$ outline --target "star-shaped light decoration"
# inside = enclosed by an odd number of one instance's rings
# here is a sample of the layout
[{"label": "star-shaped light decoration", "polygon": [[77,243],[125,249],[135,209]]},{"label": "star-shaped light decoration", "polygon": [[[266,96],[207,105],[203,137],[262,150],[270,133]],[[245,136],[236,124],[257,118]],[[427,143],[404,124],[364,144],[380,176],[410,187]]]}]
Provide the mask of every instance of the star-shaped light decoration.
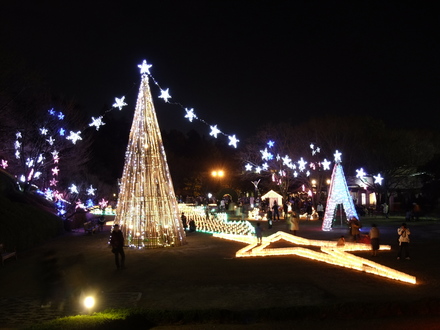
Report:
[{"label": "star-shaped light decoration", "polygon": [[107,202],[103,197],[102,199],[99,203],[99,204],[103,210],[108,204],[108,200]]},{"label": "star-shaped light decoration", "polygon": [[323,165],[323,169],[326,170],[330,170],[330,164],[332,163],[327,160],[325,158],[324,160],[321,164]]},{"label": "star-shaped light decoration", "polygon": [[[382,265],[368,259],[359,257],[347,252],[358,251],[369,251],[371,248],[370,244],[347,242],[342,246],[337,246],[337,242],[333,241],[317,240],[307,239],[280,231],[262,239],[262,244],[258,244],[256,238],[250,235],[240,235],[217,233],[212,234],[215,237],[240,242],[248,245],[236,252],[236,257],[283,256],[290,255],[302,257],[329,264],[352,269],[412,284],[416,284],[416,277],[407,274]],[[288,242],[290,246],[277,248],[270,248],[271,243],[277,242],[281,240]],[[382,251],[390,251],[392,246],[386,245],[380,245],[379,249]]]},{"label": "star-shaped light decoration", "polygon": [[93,187],[91,184],[90,186],[87,190],[87,194],[90,196],[94,196],[95,195],[95,191],[98,189],[93,188]]},{"label": "star-shaped light decoration", "polygon": [[15,155],[16,159],[20,159],[20,151],[17,150],[15,153]]},{"label": "star-shaped light decoration", "polygon": [[6,169],[8,166],[8,161],[4,159],[1,160],[1,164],[0,166],[4,169]]},{"label": "star-shaped light decoration", "polygon": [[266,147],[264,150],[260,150],[260,152],[262,155],[262,159],[265,160],[269,160],[269,158],[271,155],[270,151],[269,153]]},{"label": "star-shaped light decoration", "polygon": [[54,150],[56,151],[54,151],[51,153],[53,157],[54,163],[58,163],[59,161],[59,155],[58,151]]},{"label": "star-shaped light decoration", "polygon": [[82,140],[81,136],[80,138],[81,131],[76,132],[76,133],[71,131],[69,136],[65,139],[70,140],[71,140],[73,144],[77,144],[75,143],[79,140]]},{"label": "star-shaped light decoration", "polygon": [[52,175],[56,176],[57,174],[58,176],[59,170],[59,169],[60,168],[56,167],[51,169],[52,173]]},{"label": "star-shaped light decoration", "polygon": [[45,127],[41,128],[40,129],[40,134],[43,135],[47,135],[48,131]]},{"label": "star-shaped light decoration", "polygon": [[96,126],[96,130],[99,131],[100,126],[102,126],[106,124],[102,121],[103,117],[101,116],[97,118],[92,117],[92,123],[89,124],[90,128],[92,126]]},{"label": "star-shaped light decoration", "polygon": [[37,179],[41,176],[42,173],[40,171],[36,171],[34,175],[34,178]]},{"label": "star-shaped light decoration", "polygon": [[363,169],[364,168],[359,168],[361,169],[357,169],[356,172],[357,172],[356,177],[362,180],[365,176],[366,174]]},{"label": "star-shaped light decoration", "polygon": [[252,169],[252,165],[248,163],[248,164],[245,165],[246,172],[247,171],[251,171]]},{"label": "star-shaped light decoration", "polygon": [[197,119],[197,117],[194,113],[194,109],[193,108],[189,109],[185,108],[186,114],[184,117],[187,118],[191,122],[194,120],[192,119]]},{"label": "star-shaped light decoration", "polygon": [[231,136],[228,136],[229,140],[229,144],[227,145],[231,145],[235,147],[233,148],[237,148],[237,144],[240,140],[237,139],[235,135]]},{"label": "star-shaped light decoration", "polygon": [[172,98],[171,97],[169,93],[169,88],[165,90],[161,90],[161,95],[158,97],[164,99],[165,102],[168,103],[168,99]]},{"label": "star-shaped light decoration", "polygon": [[22,133],[21,132],[17,132],[16,135],[16,139],[22,138]]},{"label": "star-shaped light decoration", "polygon": [[266,162],[263,164],[262,165],[263,170],[267,171],[269,167],[269,166]]},{"label": "star-shaped light decoration", "polygon": [[20,143],[17,139],[14,144],[14,147],[16,150],[20,148],[21,144],[21,141]]},{"label": "star-shaped light decoration", "polygon": [[63,120],[65,116],[62,112],[59,112],[58,117],[59,120]]},{"label": "star-shaped light decoration", "polygon": [[43,154],[39,154],[38,159],[37,157],[37,162],[38,164],[43,162],[45,159],[45,158]]},{"label": "star-shaped light decoration", "polygon": [[78,199],[76,203],[76,208],[86,209],[85,208],[85,206],[83,202],[79,199]]},{"label": "star-shaped light decoration", "polygon": [[270,139],[267,143],[267,145],[270,147],[268,148],[272,148],[274,146],[275,142],[271,140]]},{"label": "star-shaped light decoration", "polygon": [[88,199],[86,202],[86,206],[87,208],[91,208],[95,205],[94,204],[92,199]]},{"label": "star-shaped light decoration", "polygon": [[49,181],[49,185],[52,186],[56,186],[58,182],[55,178],[53,178]]},{"label": "star-shaped light decoration", "polygon": [[217,125],[213,125],[215,126],[210,126],[211,129],[210,136],[215,136],[213,137],[217,138],[217,135],[222,132],[217,128]]},{"label": "star-shaped light decoration", "polygon": [[46,199],[51,200],[52,200],[53,195],[53,191],[49,188],[47,188],[44,192]]},{"label": "star-shaped light decoration", "polygon": [[34,160],[29,158],[27,158],[26,161],[27,168],[28,167],[30,168],[34,166]]},{"label": "star-shaped light decoration", "polygon": [[55,115],[55,111],[53,107],[52,109],[50,109],[49,108],[48,113],[53,116]]},{"label": "star-shaped light decoration", "polygon": [[64,136],[65,134],[65,129],[64,128],[60,128],[59,132],[60,136]]},{"label": "star-shaped light decoration", "polygon": [[78,194],[79,192],[76,185],[74,184],[70,184],[72,185],[68,188],[72,194],[74,193]]},{"label": "star-shaped light decoration", "polygon": [[115,102],[112,106],[115,108],[117,108],[121,111],[124,106],[128,106],[127,105],[124,101],[125,100],[125,96],[120,97],[122,98],[117,98],[116,96],[115,101]]},{"label": "star-shaped light decoration", "polygon": [[299,166],[299,171],[303,171],[304,170],[307,163],[306,160],[305,162],[302,156],[301,159],[297,162]]},{"label": "star-shaped light decoration", "polygon": [[284,165],[288,166],[290,165],[292,160],[290,158],[287,154],[286,156],[285,156],[282,158],[283,162]]},{"label": "star-shaped light decoration", "polygon": [[255,173],[257,173],[257,174],[261,173],[261,167],[259,166],[258,165],[255,169]]},{"label": "star-shaped light decoration", "polygon": [[341,155],[342,155],[337,149],[334,155],[334,160],[336,163],[340,163],[341,161]]},{"label": "star-shaped light decoration", "polygon": [[138,68],[140,68],[140,72],[142,75],[145,74],[150,74],[150,73],[149,69],[153,66],[149,64],[148,65],[145,59],[141,65],[138,65]]},{"label": "star-shaped light decoration", "polygon": [[54,144],[55,140],[52,136],[50,137],[48,137],[50,138],[45,140],[49,143],[49,145],[53,146],[52,145]]},{"label": "star-shaped light decoration", "polygon": [[380,173],[379,172],[377,176],[373,176],[374,180],[374,183],[381,185],[384,178],[382,177]]}]

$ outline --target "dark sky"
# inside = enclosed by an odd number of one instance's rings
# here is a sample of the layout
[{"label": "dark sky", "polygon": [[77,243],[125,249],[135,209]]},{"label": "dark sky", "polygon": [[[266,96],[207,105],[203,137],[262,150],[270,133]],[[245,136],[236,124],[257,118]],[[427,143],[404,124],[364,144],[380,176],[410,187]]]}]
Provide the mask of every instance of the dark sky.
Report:
[{"label": "dark sky", "polygon": [[[290,120],[296,124],[314,116],[355,114],[370,115],[398,127],[439,127],[439,34],[438,13],[429,1],[265,1],[253,0],[165,1],[36,1],[11,1],[0,6],[1,49],[16,52],[43,73],[54,90],[76,100],[92,115],[98,116],[105,104],[112,106],[115,97],[125,96],[129,106],[122,111],[134,111],[140,80],[138,65],[145,59],[152,65],[151,73],[163,89],[169,88],[172,100],[188,108],[194,108],[196,114],[205,121],[241,139],[262,123]],[[168,104],[156,98],[155,102],[161,128],[175,128],[184,131],[194,127],[209,133],[208,125],[191,124],[184,118],[185,112],[181,106]],[[160,94],[158,88],[151,83],[153,96]]]}]

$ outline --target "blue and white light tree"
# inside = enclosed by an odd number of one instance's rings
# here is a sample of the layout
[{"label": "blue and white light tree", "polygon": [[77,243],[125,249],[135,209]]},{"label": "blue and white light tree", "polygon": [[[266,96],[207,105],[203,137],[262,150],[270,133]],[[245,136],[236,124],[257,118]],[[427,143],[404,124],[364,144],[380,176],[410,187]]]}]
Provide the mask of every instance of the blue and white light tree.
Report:
[{"label": "blue and white light tree", "polygon": [[348,219],[354,217],[359,219],[355,208],[353,200],[349,192],[347,184],[341,162],[341,154],[336,150],[335,157],[335,163],[332,174],[331,181],[328,193],[326,207],[323,221],[322,226],[322,231],[329,231],[331,230],[335,212],[337,205],[342,204],[345,211]]}]

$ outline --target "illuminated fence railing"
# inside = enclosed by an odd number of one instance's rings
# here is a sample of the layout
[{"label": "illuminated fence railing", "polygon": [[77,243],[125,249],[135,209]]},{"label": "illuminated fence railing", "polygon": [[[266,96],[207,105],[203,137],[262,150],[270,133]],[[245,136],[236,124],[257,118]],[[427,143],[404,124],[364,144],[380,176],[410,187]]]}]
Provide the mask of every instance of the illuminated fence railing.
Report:
[{"label": "illuminated fence railing", "polygon": [[255,232],[254,227],[247,221],[229,221],[226,213],[216,213],[216,215],[208,214],[203,206],[195,206],[184,204],[179,204],[179,210],[187,215],[187,221],[194,220],[196,224],[197,231],[212,233],[222,233],[236,235],[248,235],[252,236]]},{"label": "illuminated fence railing", "polygon": [[[370,251],[372,247],[368,244],[346,242],[344,246],[337,246],[335,241],[315,240],[311,240],[286,233],[281,231],[267,237],[263,237],[262,244],[257,244],[256,238],[248,236],[224,234],[218,233],[213,236],[217,237],[249,244],[235,253],[237,257],[251,257],[264,256],[295,255],[339,266],[369,273],[384,277],[409,283],[416,284],[416,279],[415,277],[393,269],[379,264],[370,260],[353,255],[346,252],[353,251]],[[284,248],[269,248],[270,244],[278,241],[282,240],[299,246],[286,247]],[[391,250],[390,245],[380,245],[380,250]],[[320,247],[322,251],[312,250],[304,246]]]}]

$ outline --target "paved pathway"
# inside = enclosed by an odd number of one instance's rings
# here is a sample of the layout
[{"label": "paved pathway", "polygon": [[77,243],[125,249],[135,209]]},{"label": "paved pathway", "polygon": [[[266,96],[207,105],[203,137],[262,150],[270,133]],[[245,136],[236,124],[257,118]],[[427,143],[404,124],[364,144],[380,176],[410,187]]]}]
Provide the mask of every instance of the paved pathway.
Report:
[{"label": "paved pathway", "polygon": [[[81,305],[65,304],[63,311],[40,307],[40,292],[36,272],[41,255],[48,249],[56,249],[61,263],[67,267],[73,258],[80,253],[86,258],[82,268],[89,286],[98,295],[98,311],[110,307],[131,307],[136,306],[152,309],[188,310],[201,309],[251,310],[275,307],[306,306],[324,306],[334,304],[354,304],[374,302],[419,301],[425,299],[440,299],[440,266],[436,252],[439,242],[440,222],[432,220],[409,224],[412,234],[411,250],[412,260],[396,261],[396,231],[403,219],[397,218],[387,219],[364,219],[363,233],[367,232],[372,222],[376,222],[382,234],[382,244],[392,244],[393,251],[380,253],[375,261],[417,277],[417,285],[403,283],[360,272],[329,265],[293,256],[283,257],[235,258],[235,253],[243,244],[219,239],[203,233],[188,233],[188,244],[182,247],[148,250],[126,249],[127,259],[127,269],[120,271],[115,270],[112,255],[107,245],[110,227],[94,235],[87,235],[81,231],[68,234],[53,240],[31,250],[19,253],[19,260],[8,260],[0,270],[2,285],[0,299],[0,328],[24,326],[64,315],[73,315],[83,312]],[[342,234],[347,235],[347,228],[335,228],[330,232],[322,232],[318,223],[301,221],[298,236],[336,241]],[[281,221],[270,230],[266,229],[264,234],[269,235],[279,230],[284,230],[285,224]],[[367,251],[357,254],[366,258],[373,258]]]}]

